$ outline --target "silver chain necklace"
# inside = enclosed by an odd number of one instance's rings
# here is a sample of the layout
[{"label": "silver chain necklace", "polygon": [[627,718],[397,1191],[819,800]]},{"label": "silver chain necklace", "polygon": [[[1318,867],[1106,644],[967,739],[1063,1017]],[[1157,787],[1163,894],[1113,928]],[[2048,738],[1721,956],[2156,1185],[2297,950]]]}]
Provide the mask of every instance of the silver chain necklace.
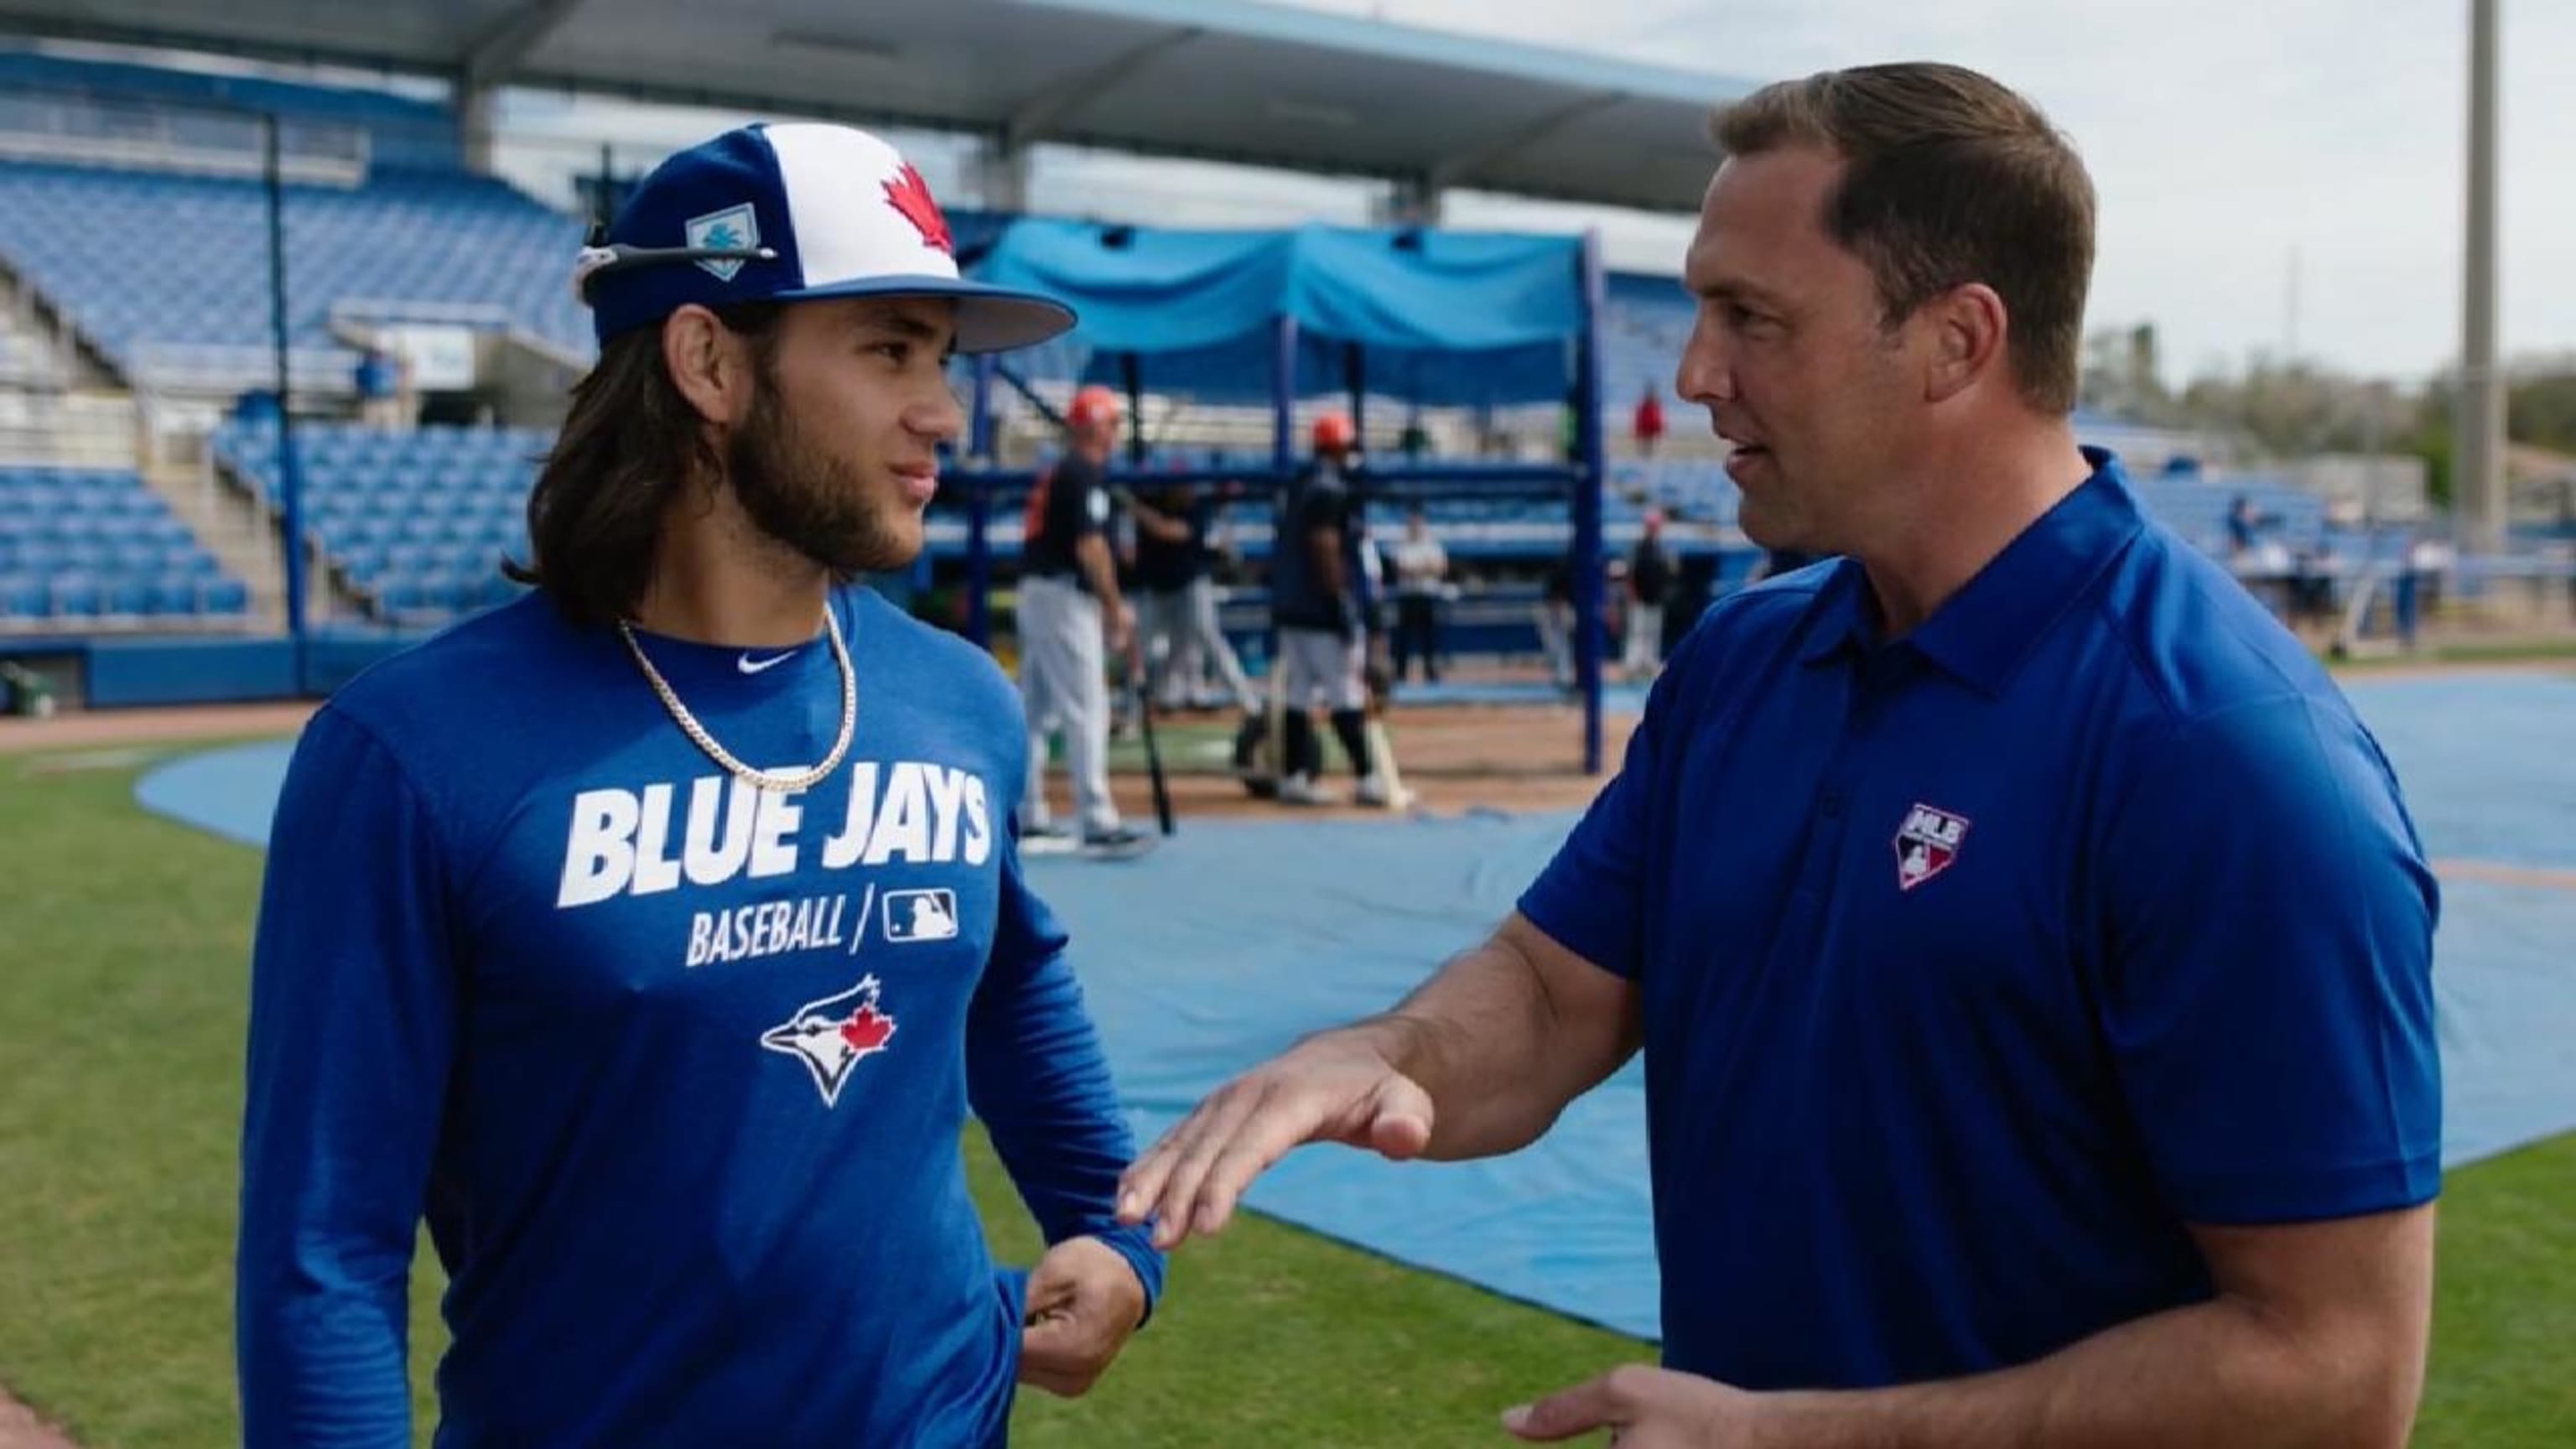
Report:
[{"label": "silver chain necklace", "polygon": [[802,791],[828,777],[841,762],[854,740],[856,703],[855,672],[835,613],[828,605],[825,612],[827,637],[839,671],[841,684],[841,716],[837,740],[824,760],[803,771],[791,773],[767,771],[748,766],[724,749],[688,710],[642,648],[630,623],[622,619],[616,624],[629,652],[681,732],[725,771],[760,790],[783,793]]}]

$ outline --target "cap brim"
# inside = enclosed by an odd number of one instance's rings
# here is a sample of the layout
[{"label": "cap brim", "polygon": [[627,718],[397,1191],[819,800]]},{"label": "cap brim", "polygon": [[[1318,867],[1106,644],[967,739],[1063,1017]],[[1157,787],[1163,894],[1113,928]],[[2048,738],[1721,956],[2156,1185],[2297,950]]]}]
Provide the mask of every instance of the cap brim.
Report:
[{"label": "cap brim", "polygon": [[967,355],[1013,350],[1048,341],[1073,329],[1077,319],[1071,307],[1040,294],[991,286],[973,281],[927,275],[874,277],[775,293],[762,300],[782,302],[857,297],[928,297],[954,299],[957,303],[955,351]]}]

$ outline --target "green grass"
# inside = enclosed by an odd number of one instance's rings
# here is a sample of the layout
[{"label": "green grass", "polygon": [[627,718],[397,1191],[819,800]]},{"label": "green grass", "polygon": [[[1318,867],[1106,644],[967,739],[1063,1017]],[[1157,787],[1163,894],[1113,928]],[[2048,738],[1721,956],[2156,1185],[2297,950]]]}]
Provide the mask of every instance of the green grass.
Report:
[{"label": "green grass", "polygon": [[2451,666],[2482,666],[2563,663],[2576,667],[2576,639],[2527,638],[2482,642],[2470,640],[2430,646],[2416,652],[2331,660],[2331,667],[2337,672],[2364,674],[2379,670]]},{"label": "green grass", "polygon": [[[217,1446],[234,1442],[229,1276],[247,949],[258,854],[145,816],[131,804],[132,768],[31,775],[27,759],[0,757],[0,1182],[0,1381],[90,1446]],[[1646,1352],[1641,1345],[1257,1218],[1178,1257],[1163,1313],[1093,1396],[1072,1406],[1033,1395],[1022,1401],[1014,1439],[1030,1446],[1345,1446],[1509,1443],[1492,1425],[1500,1408]],[[2576,1440],[2576,1137],[2563,1138],[2455,1175],[2444,1205],[2436,1347],[2418,1443],[2435,1446],[2565,1445]],[[970,1165],[1000,1253],[1027,1262],[1035,1239],[988,1152],[970,1138]],[[422,1389],[441,1338],[433,1315],[437,1276],[424,1260],[414,1290],[414,1354]]]}]

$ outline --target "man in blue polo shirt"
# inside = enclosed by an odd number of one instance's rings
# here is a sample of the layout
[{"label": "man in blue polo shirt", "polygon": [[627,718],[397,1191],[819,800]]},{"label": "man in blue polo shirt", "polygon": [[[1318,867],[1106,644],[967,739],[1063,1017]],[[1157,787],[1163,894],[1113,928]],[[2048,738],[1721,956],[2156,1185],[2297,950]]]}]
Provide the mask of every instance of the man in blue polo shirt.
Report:
[{"label": "man in blue polo shirt", "polygon": [[1221,1090],[1128,1171],[1119,1209],[1166,1245],[1222,1227],[1249,1178],[1304,1140],[1451,1159],[1513,1151],[1642,1048],[1663,1296],[1664,1366],[1627,1368],[1505,1415],[1514,1433],[1554,1441],[1608,1426],[1620,1445],[2399,1444],[2412,1420],[2427,1339],[2440,1106],[2428,966],[2437,895],[2386,761],[2324,674],[2224,571],[2144,516],[2116,461],[2076,447],[2068,422],[2094,224],[2092,187],[2070,146],[2028,102],[1971,71],[1902,64],[1773,85],[1716,118],[1724,152],[1686,267],[1700,313],[1678,380],[1732,442],[1743,526],[1759,545],[1838,557],[1734,596],[1705,615],[1654,690],[1623,766],[1508,921],[1386,1015],[1314,1037]]}]

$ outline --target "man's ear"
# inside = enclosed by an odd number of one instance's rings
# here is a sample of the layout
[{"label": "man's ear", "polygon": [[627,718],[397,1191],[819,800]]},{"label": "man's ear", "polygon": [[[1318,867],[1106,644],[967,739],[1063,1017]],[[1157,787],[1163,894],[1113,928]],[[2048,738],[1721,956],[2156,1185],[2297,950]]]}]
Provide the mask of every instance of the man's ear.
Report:
[{"label": "man's ear", "polygon": [[693,303],[678,308],[662,323],[661,342],[664,364],[674,386],[706,421],[726,427],[747,414],[753,397],[754,381],[746,341],[726,327],[709,308]]},{"label": "man's ear", "polygon": [[1926,399],[1941,403],[1962,393],[2007,364],[2008,315],[2000,295],[1983,283],[1969,283],[1953,288],[1923,303],[1918,322],[1931,328],[1931,352],[1925,378]]}]

